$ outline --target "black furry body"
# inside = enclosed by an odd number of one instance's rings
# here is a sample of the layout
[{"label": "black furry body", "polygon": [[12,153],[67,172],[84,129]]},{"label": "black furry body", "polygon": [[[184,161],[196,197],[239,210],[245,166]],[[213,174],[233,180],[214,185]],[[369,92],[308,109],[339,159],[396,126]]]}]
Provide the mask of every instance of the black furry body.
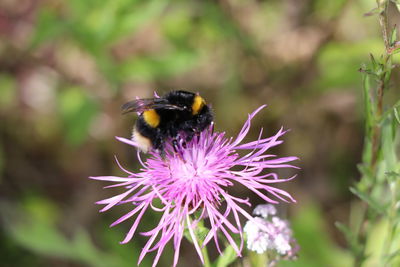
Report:
[{"label": "black furry body", "polygon": [[196,134],[200,133],[212,123],[213,117],[211,110],[205,103],[204,99],[197,94],[185,91],[171,91],[164,96],[159,98],[145,99],[140,99],[126,103],[122,108],[124,112],[139,112],[139,117],[135,125],[133,135],[134,141],[141,143],[143,152],[153,148],[158,151],[163,152],[165,140],[172,137],[174,143],[183,135],[186,141],[190,140]]}]

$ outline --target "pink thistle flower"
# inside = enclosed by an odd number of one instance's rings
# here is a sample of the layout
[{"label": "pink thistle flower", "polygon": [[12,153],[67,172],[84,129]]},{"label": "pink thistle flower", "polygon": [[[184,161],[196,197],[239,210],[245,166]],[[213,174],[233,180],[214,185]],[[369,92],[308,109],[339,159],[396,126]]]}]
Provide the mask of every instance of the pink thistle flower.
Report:
[{"label": "pink thistle flower", "polygon": [[[145,212],[149,209],[162,214],[160,221],[155,228],[141,234],[149,237],[139,257],[139,264],[147,253],[158,250],[152,265],[156,265],[167,243],[172,240],[175,252],[173,266],[178,262],[181,241],[187,228],[200,259],[204,263],[201,248],[213,240],[221,254],[217,233],[221,232],[240,257],[243,244],[243,230],[239,217],[243,216],[249,220],[254,221],[253,217],[241,207],[244,205],[251,206],[249,200],[236,197],[226,191],[235,184],[240,184],[252,191],[268,203],[278,203],[278,200],[289,202],[296,202],[290,194],[272,185],[285,182],[295,178],[280,179],[276,173],[264,173],[264,169],[285,168],[297,168],[288,163],[297,159],[296,157],[279,157],[266,153],[269,149],[282,143],[279,138],[287,132],[281,129],[273,136],[266,138],[261,138],[262,130],[257,141],[241,144],[249,131],[252,118],[265,106],[261,106],[250,115],[236,138],[226,138],[224,133],[213,132],[212,126],[201,133],[183,146],[178,146],[176,153],[170,143],[166,141],[165,154],[164,158],[155,152],[150,152],[150,157],[143,163],[138,152],[138,157],[142,167],[140,172],[134,173],[126,170],[117,162],[121,169],[127,173],[128,177],[103,176],[90,178],[98,180],[114,182],[110,187],[121,186],[127,188],[125,192],[96,203],[106,205],[99,211],[103,212],[117,205],[130,203],[135,206],[132,210],[114,222],[111,227],[135,216],[133,223],[125,238],[121,243],[126,243],[131,240]],[[195,233],[198,222],[207,218],[211,227],[204,240],[197,240]],[[118,140],[132,146],[137,147],[136,143],[128,139],[117,137]],[[238,234],[240,238],[240,245],[236,245],[233,234]],[[152,204],[157,198],[162,202],[161,207],[157,207]],[[239,156],[239,151],[247,151],[247,155]],[[233,214],[233,223],[226,218]],[[222,208],[223,201],[226,207]]]}]

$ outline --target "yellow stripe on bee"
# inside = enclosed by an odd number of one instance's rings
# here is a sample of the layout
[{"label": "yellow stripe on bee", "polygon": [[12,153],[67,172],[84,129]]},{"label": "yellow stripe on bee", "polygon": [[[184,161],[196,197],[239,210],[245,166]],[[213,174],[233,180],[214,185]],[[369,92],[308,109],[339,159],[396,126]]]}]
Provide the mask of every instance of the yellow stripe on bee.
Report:
[{"label": "yellow stripe on bee", "polygon": [[201,97],[202,96],[196,95],[193,102],[192,107],[192,113],[193,115],[197,115],[202,109],[205,104],[205,100]]},{"label": "yellow stripe on bee", "polygon": [[156,128],[160,123],[160,117],[158,113],[153,109],[151,109],[143,112],[143,117],[146,123],[150,126],[154,128]]}]

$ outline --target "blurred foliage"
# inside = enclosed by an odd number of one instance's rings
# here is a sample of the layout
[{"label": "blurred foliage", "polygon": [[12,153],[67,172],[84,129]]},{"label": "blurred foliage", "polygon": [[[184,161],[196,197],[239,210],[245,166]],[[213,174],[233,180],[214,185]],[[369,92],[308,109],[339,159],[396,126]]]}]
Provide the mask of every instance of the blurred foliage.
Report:
[{"label": "blurred foliage", "polygon": [[338,223],[338,225],[345,235],[351,251],[355,260],[355,266],[396,266],[400,264],[400,248],[399,244],[400,234],[399,230],[400,222],[400,215],[399,210],[400,196],[399,192],[400,186],[400,162],[397,156],[399,145],[399,126],[396,117],[397,107],[400,102],[399,97],[394,97],[396,104],[392,107],[393,99],[387,102],[385,95],[391,91],[391,78],[396,67],[394,63],[394,55],[399,52],[399,44],[396,26],[392,26],[389,22],[390,13],[391,9],[399,16],[398,10],[392,8],[390,1],[377,1],[376,12],[382,32],[382,42],[385,48],[379,58],[370,53],[370,65],[361,67],[360,71],[364,74],[364,99],[365,127],[365,137],[362,162],[359,166],[362,178],[349,190],[364,202],[354,207],[351,211],[350,228]]},{"label": "blurred foliage", "polygon": [[[0,257],[3,266],[134,266],[144,241],[138,238],[124,247],[118,243],[129,226],[108,229],[111,219],[123,214],[124,210],[99,215],[94,202],[107,196],[100,189],[100,183],[86,180],[89,175],[119,174],[112,155],[117,155],[128,169],[137,170],[136,152],[117,142],[113,136],[129,136],[135,117],[120,115],[120,105],[136,97],[150,97],[155,90],[161,94],[173,89],[199,91],[213,107],[216,119],[216,128],[230,135],[236,134],[248,113],[264,103],[269,105],[267,111],[256,118],[252,134],[257,137],[259,127],[264,127],[266,134],[274,133],[282,125],[293,130],[285,137],[286,143],[276,153],[299,156],[302,170],[288,190],[297,198],[299,204],[281,208],[293,223],[295,234],[302,248],[298,262],[282,262],[281,266],[347,266],[351,264],[350,247],[334,225],[335,221],[349,221],[348,213],[355,200],[347,188],[359,177],[356,166],[361,161],[363,140],[362,78],[358,71],[362,62],[367,62],[369,53],[382,54],[383,48],[376,16],[362,16],[375,8],[374,0],[263,0],[190,1],[138,0],[40,0],[0,1],[0,202],[1,206]],[[179,266],[199,266],[194,250],[184,245]],[[389,23],[400,25],[395,11],[397,0],[389,9]],[[372,227],[376,236],[388,222],[385,218]],[[398,70],[394,68],[390,86],[399,87]],[[170,265],[172,253],[167,253],[161,257],[161,264]],[[399,98],[394,89],[386,95],[388,102]],[[255,204],[257,198],[241,188],[242,196],[249,196]],[[147,257],[141,266],[150,266],[151,257]],[[382,148],[390,150],[392,143],[385,143]],[[368,238],[368,252],[371,247],[373,236]],[[142,225],[152,224],[151,215]],[[390,125],[386,125],[385,135],[390,135]],[[374,256],[368,263],[374,265]]]},{"label": "blurred foliage", "polygon": [[[59,215],[55,206],[50,202],[44,199],[40,199],[33,197],[25,201],[26,204],[17,210],[24,212],[24,218],[17,223],[7,222],[8,219],[2,218],[6,221],[6,228],[13,240],[23,247],[40,255],[56,258],[66,259],[89,266],[109,267],[110,266],[132,266],[132,261],[121,257],[122,254],[137,260],[139,248],[123,246],[113,247],[106,252],[98,249],[85,229],[74,229],[72,236],[68,237],[57,228],[56,221],[59,220]],[[151,261],[145,260],[143,265],[149,265]],[[117,237],[113,236],[112,240],[115,241]],[[30,218],[27,221],[26,217]]]},{"label": "blurred foliage", "polygon": [[330,266],[352,266],[352,259],[350,253],[338,247],[331,239],[328,234],[325,223],[322,221],[323,216],[317,205],[309,203],[303,203],[302,207],[297,211],[297,215],[292,218],[291,222],[295,235],[295,236],[301,248],[299,255],[298,260],[291,262],[286,262],[284,261],[280,262],[279,266],[311,266],[309,267],[325,266],[328,262]]},{"label": "blurred foliage", "polygon": [[96,103],[87,96],[81,88],[66,88],[60,93],[59,100],[60,117],[63,121],[65,126],[65,137],[68,143],[73,144],[79,144],[85,140],[83,138],[87,137],[90,124],[94,116],[97,112],[97,108]]}]

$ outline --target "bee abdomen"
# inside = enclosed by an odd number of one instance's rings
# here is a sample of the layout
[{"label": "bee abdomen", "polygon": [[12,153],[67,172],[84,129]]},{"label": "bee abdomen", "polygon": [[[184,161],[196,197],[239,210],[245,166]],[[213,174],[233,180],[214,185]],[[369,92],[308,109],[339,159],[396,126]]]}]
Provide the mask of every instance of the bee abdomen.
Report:
[{"label": "bee abdomen", "polygon": [[133,129],[132,136],[132,140],[137,143],[139,150],[145,153],[147,153],[151,148],[153,144],[152,143],[150,139],[151,138],[146,137],[139,132],[136,126]]}]

